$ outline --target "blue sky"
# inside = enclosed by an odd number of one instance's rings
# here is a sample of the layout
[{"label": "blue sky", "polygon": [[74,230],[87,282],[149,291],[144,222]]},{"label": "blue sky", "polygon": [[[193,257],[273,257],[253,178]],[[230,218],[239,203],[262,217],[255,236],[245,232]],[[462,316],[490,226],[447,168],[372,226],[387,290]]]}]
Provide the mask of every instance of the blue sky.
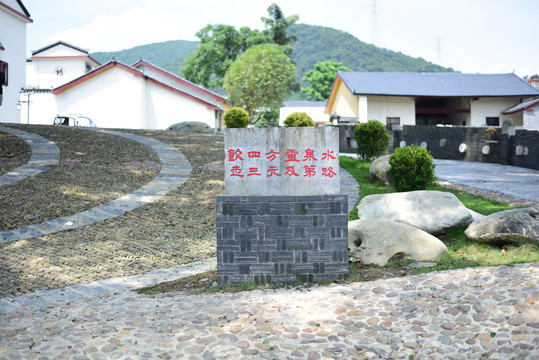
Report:
[{"label": "blue sky", "polygon": [[[298,14],[300,23],[331,27],[348,32],[361,40],[415,57],[419,57],[467,73],[502,73],[515,72],[519,77],[539,73],[539,47],[537,43],[537,16],[539,12],[539,1],[532,0],[288,0],[280,3],[276,1],[286,15]],[[267,9],[272,1],[244,0],[96,0],[90,2],[79,0],[22,0],[35,23],[27,25],[28,51],[35,50],[58,40],[63,40],[93,52],[119,50],[149,43],[171,40],[198,40],[194,34],[207,24],[224,24],[264,29],[260,18],[267,15]]]}]

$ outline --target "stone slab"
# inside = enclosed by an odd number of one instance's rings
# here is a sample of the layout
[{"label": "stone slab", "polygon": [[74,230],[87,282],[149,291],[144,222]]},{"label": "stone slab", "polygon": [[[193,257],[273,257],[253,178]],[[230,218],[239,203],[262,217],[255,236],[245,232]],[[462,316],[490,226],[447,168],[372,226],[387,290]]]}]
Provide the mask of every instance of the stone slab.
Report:
[{"label": "stone slab", "polygon": [[259,128],[225,129],[225,195],[230,196],[240,195],[244,196],[257,195],[261,196],[300,195],[332,195],[340,193],[339,139],[339,132],[337,128],[329,127],[271,128]]}]

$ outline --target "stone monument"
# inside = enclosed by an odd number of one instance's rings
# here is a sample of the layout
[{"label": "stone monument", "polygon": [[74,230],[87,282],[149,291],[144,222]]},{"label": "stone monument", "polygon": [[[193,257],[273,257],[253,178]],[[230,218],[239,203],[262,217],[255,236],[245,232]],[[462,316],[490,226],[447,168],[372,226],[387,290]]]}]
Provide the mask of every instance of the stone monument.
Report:
[{"label": "stone monument", "polygon": [[301,127],[297,128],[269,128],[225,129],[225,196],[217,197],[217,261],[218,281],[221,285],[251,283],[257,284],[311,282],[348,276],[348,232],[347,195],[340,195],[339,152],[339,129],[332,127]]}]

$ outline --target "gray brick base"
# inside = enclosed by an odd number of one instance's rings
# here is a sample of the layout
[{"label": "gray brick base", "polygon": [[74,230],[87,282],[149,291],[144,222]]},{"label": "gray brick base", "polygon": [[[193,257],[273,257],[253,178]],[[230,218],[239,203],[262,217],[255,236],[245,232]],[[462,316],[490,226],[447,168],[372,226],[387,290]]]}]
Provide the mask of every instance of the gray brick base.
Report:
[{"label": "gray brick base", "polygon": [[348,277],[348,208],[346,195],[327,195],[321,196],[225,196],[217,197],[217,260],[218,282],[222,285],[253,283],[257,284],[274,283],[292,284],[298,282],[315,282],[328,279]]}]

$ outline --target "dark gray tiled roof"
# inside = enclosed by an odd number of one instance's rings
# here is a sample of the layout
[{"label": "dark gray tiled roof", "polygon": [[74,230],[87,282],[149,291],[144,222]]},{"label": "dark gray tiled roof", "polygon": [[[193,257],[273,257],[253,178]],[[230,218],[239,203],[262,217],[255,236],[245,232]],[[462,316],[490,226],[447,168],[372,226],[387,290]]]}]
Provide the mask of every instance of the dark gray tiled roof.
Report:
[{"label": "dark gray tiled roof", "polygon": [[378,95],[401,96],[438,96],[442,97],[481,96],[485,97],[504,96],[539,96],[539,91],[514,74],[472,74],[450,73],[413,73],[391,72],[345,72],[339,71],[338,75],[355,95]]},{"label": "dark gray tiled roof", "polygon": [[58,45],[63,45],[79,51],[84,53],[88,54],[88,50],[84,49],[68,43],[64,41],[58,41],[54,43],[53,43],[34,51],[32,51],[32,54],[33,56],[39,53],[49,49]]}]

